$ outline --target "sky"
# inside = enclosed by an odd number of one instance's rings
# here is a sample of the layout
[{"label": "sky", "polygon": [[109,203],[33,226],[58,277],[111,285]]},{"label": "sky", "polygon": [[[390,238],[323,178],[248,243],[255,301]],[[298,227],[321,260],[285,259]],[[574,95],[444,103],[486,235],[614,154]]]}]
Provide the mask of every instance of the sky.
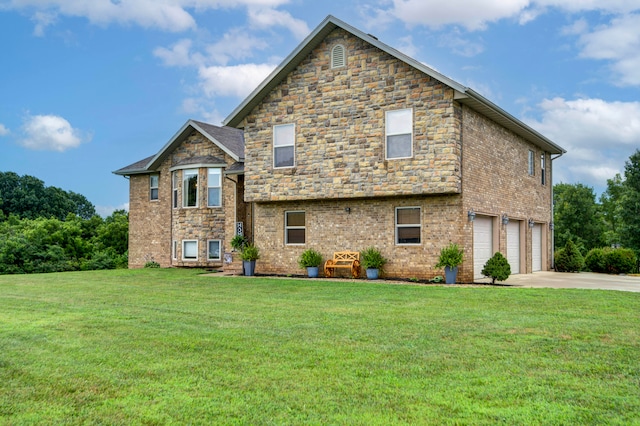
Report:
[{"label": "sky", "polygon": [[158,152],[190,118],[219,125],[329,13],[477,92],[569,151],[553,162],[554,183],[583,183],[599,194],[606,189],[607,180],[624,171],[624,164],[640,145],[640,0],[267,0],[0,0],[0,171],[35,176],[49,185],[86,195],[102,216],[128,206],[128,180],[111,172]]}]

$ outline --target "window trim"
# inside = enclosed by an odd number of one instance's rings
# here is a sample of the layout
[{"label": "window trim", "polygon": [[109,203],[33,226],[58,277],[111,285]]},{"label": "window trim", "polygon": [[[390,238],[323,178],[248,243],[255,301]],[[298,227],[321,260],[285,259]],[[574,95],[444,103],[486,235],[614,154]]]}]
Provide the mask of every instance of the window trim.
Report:
[{"label": "window trim", "polygon": [[[284,212],[284,241],[285,245],[300,246],[306,245],[306,210],[288,210]],[[304,213],[304,226],[288,226],[288,213]],[[289,236],[288,231],[291,230],[300,230],[300,229],[304,230],[304,243],[289,243]]]},{"label": "window trim", "polygon": [[[183,191],[182,198],[182,208],[199,208],[199,192],[198,188],[199,180],[199,169],[184,169],[182,175],[182,187]],[[193,171],[195,171],[196,181],[195,205],[191,206],[186,205],[188,195],[188,191],[186,189],[187,179],[186,181],[187,176],[194,175]]]},{"label": "window trim", "polygon": [[[296,166],[296,151],[295,146],[296,132],[296,128],[294,123],[289,123],[285,124],[273,125],[273,143],[272,141],[273,147],[273,169],[281,169],[292,168]],[[285,166],[276,166],[276,149],[285,147],[293,147],[293,164]],[[276,128],[285,127],[289,127],[289,126],[293,127],[293,139],[290,144],[282,145],[276,145]]]},{"label": "window trim", "polygon": [[[190,239],[188,240],[182,240],[182,261],[198,261],[199,246],[198,241],[199,240]],[[196,245],[196,254],[195,258],[189,258],[185,257],[185,244],[187,243],[195,243]]]},{"label": "window trim", "polygon": [[[222,185],[223,181],[222,170],[221,168],[209,167],[211,168],[207,168],[207,208],[221,208],[223,199],[222,194]],[[218,205],[212,205],[210,201],[209,192],[209,188],[219,188]],[[219,186],[211,186],[210,181],[211,171],[216,169],[218,174],[219,180]]]},{"label": "window trim", "polygon": [[[385,160],[393,160],[406,159],[413,158],[413,147],[414,125],[414,119],[413,108],[400,108],[402,109],[397,109],[385,111]],[[411,124],[409,133],[390,133],[388,128],[389,126],[389,113],[396,113],[402,111],[410,111]],[[410,155],[401,157],[389,157],[389,136],[396,136],[405,135],[410,134]]]},{"label": "window trim", "polygon": [[533,150],[529,150],[528,153],[528,172],[529,176],[535,176],[535,154]]},{"label": "window trim", "polygon": [[[207,261],[213,261],[213,262],[217,261],[221,261],[222,257],[222,243],[220,239],[211,239],[207,240]],[[216,258],[212,258],[211,256],[210,247],[210,243],[213,242],[217,242],[218,244],[218,257]]]},{"label": "window trim", "polygon": [[[331,69],[335,69],[344,67],[347,65],[346,56],[346,50],[343,44],[338,44],[333,46],[330,52]],[[340,55],[339,61],[336,61],[336,55]],[[336,51],[340,50],[340,52]]]},{"label": "window trim", "polygon": [[[422,206],[401,206],[399,207],[395,207],[395,220],[394,224],[395,234],[395,245],[402,246],[418,246],[422,245]],[[412,228],[416,227],[419,229],[419,234],[420,242],[416,243],[399,243],[399,235],[398,228]],[[407,210],[409,209],[418,209],[419,213],[419,222],[416,224],[398,224],[398,210]]]},{"label": "window trim", "polygon": [[[159,175],[158,173],[154,173],[149,175],[149,197],[150,201],[159,201]],[[156,179],[156,186],[153,186],[153,180],[154,176]],[[153,193],[154,189],[156,191],[155,194],[155,198],[153,197]]]}]

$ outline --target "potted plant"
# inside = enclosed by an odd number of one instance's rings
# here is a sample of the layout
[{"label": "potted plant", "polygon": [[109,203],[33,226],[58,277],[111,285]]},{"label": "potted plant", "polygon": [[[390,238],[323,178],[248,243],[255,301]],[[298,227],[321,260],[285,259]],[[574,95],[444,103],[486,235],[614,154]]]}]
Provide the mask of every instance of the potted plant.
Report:
[{"label": "potted plant", "polygon": [[323,259],[321,253],[313,249],[306,249],[300,256],[298,263],[301,268],[307,268],[307,273],[309,278],[317,278],[319,274],[319,267],[322,263]]},{"label": "potted plant", "polygon": [[441,250],[439,260],[435,267],[445,269],[445,280],[446,284],[455,284],[457,278],[458,266],[462,264],[464,256],[464,252],[456,243],[451,243],[446,247]]},{"label": "potted plant", "polygon": [[387,259],[383,257],[380,251],[374,247],[369,247],[361,252],[361,259],[362,265],[366,271],[367,279],[378,279],[379,274],[382,270],[384,265],[387,263]]},{"label": "potted plant", "polygon": [[256,246],[252,244],[247,244],[244,248],[241,253],[241,257],[243,261],[244,273],[245,276],[253,276],[255,271],[255,266],[256,260],[258,260],[260,256],[259,254],[259,250]]},{"label": "potted plant", "polygon": [[248,241],[246,237],[241,235],[237,235],[232,238],[232,239],[230,243],[233,250],[234,251],[242,252],[245,247],[248,243]]}]

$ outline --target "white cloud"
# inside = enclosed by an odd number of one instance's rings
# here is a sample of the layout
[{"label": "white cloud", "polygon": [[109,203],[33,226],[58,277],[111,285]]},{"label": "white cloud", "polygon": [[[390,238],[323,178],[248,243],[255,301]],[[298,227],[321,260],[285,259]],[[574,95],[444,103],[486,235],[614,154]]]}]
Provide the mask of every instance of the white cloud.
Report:
[{"label": "white cloud", "polygon": [[231,59],[240,60],[248,58],[252,56],[255,49],[264,49],[269,46],[264,39],[257,38],[249,35],[245,29],[241,28],[235,28],[224,34],[223,38],[216,43],[208,46],[206,49],[208,56],[212,63],[226,65]]},{"label": "white cloud", "polygon": [[277,26],[288,28],[295,37],[299,39],[302,39],[308,35],[310,30],[304,21],[294,18],[288,12],[277,10],[267,7],[251,7],[248,9],[250,25],[259,28],[269,28]]},{"label": "white cloud", "polygon": [[4,125],[0,123],[0,136],[5,136],[9,134],[10,133],[9,129],[4,126]]},{"label": "white cloud", "polygon": [[612,178],[617,173],[621,173],[625,162],[636,147],[640,145],[640,102],[609,102],[599,99],[588,99],[566,100],[562,98],[545,99],[539,106],[543,115],[540,120],[525,120],[534,128],[567,150],[567,154],[554,169],[554,181],[581,182],[594,187],[602,187],[606,185],[606,180]]},{"label": "white cloud", "polygon": [[275,65],[267,64],[244,64],[232,66],[219,66],[203,67],[199,69],[199,77],[201,80],[201,86],[207,96],[234,96],[244,98],[255,88],[275,69]]},{"label": "white cloud", "polygon": [[171,45],[170,48],[158,47],[153,51],[154,56],[160,58],[166,66],[175,66],[179,67],[183,66],[200,65],[204,59],[200,54],[191,55],[192,40],[188,39],[182,39]]},{"label": "white cloud", "polygon": [[82,134],[79,130],[73,128],[69,122],[62,117],[54,115],[36,115],[27,117],[22,128],[24,133],[23,138],[19,141],[21,145],[29,149],[36,150],[46,150],[63,152],[68,149],[77,147],[84,141],[90,139]]},{"label": "white cloud", "polygon": [[583,33],[580,37],[580,43],[582,47],[581,56],[586,58],[612,61],[610,67],[616,79],[613,83],[623,86],[640,86],[640,30],[640,14],[631,14],[613,19],[608,25],[599,27],[589,33],[583,28]]}]

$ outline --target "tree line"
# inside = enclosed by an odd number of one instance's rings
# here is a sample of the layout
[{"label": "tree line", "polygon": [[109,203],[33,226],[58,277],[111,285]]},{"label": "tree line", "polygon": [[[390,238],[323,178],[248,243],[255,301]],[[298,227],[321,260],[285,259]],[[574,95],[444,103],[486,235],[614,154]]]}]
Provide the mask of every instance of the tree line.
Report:
[{"label": "tree line", "polygon": [[123,210],[117,210],[108,217],[104,219],[96,214],[94,206],[83,195],[53,187],[48,187],[40,180],[32,176],[20,176],[12,172],[0,172],[0,274],[52,272],[81,270],[108,269],[127,267],[128,259],[128,213]]}]

